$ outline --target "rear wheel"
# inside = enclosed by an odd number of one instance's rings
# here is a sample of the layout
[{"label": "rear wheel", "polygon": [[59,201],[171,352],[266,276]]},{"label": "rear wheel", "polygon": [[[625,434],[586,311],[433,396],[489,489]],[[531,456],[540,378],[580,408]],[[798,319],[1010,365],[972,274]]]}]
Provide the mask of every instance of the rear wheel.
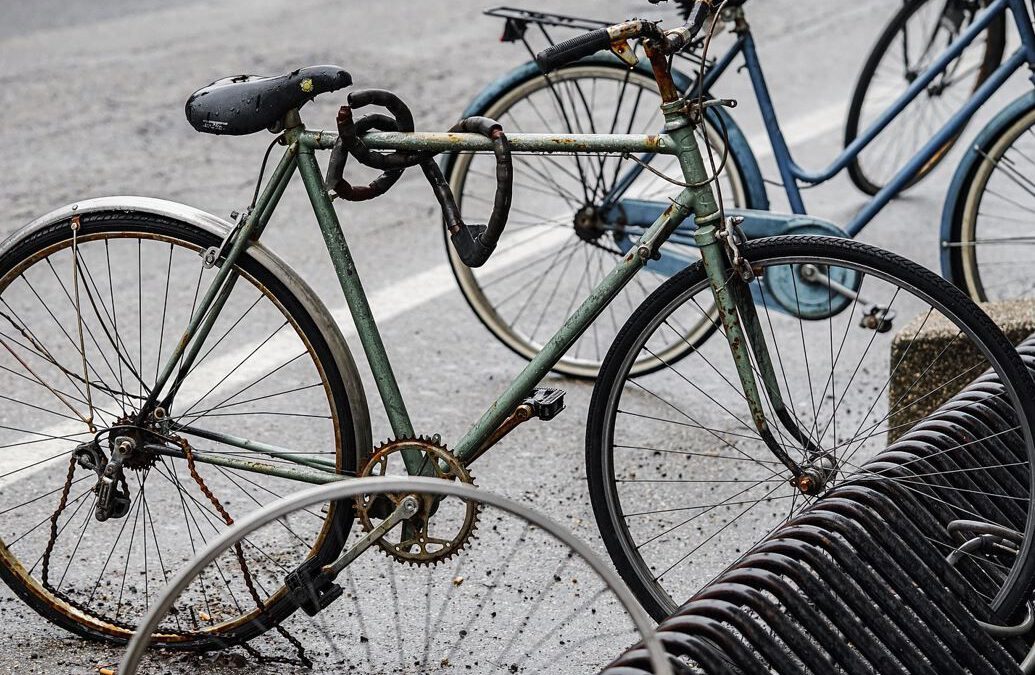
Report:
[{"label": "rear wheel", "polygon": [[[727,341],[714,338],[678,363],[633,380],[630,365],[667,342],[680,325],[699,320],[711,290],[700,263],[667,281],[633,315],[610,350],[592,396],[587,431],[587,468],[591,498],[600,531],[617,569],[650,613],[660,620],[821,494],[846,481],[889,481],[947,508],[947,519],[984,519],[1025,534],[1021,555],[970,571],[968,575],[995,608],[1009,614],[1032,586],[1030,495],[1035,386],[1018,355],[995,325],[955,288],[926,269],[897,256],[850,240],[796,236],[757,240],[741,249],[759,278],[750,285],[781,396],[795,428],[779,421],[772,398],[762,395],[768,423],[782,449],[817,478],[809,492],[791,483],[791,473],[762,441],[751,418]],[[1003,427],[949,443],[932,453],[905,432],[989,367],[999,381],[967,395],[1004,410]],[[924,457],[898,467],[903,476],[871,463],[888,443],[898,439],[896,450]],[[865,301],[848,300],[809,278],[817,271],[859,292]],[[936,543],[947,554],[962,542],[947,532]]]},{"label": "rear wheel", "polygon": [[[974,20],[975,16],[989,4],[988,0],[906,0],[878,39],[864,67],[854,93],[847,118],[845,142],[846,148],[905,91]],[[891,122],[847,167],[854,185],[867,194],[874,195],[899,171],[960,108],[1001,62],[1005,46],[1005,14],[999,14],[985,31]],[[923,166],[907,187],[916,183],[933,170],[955,143],[955,137]]]},{"label": "rear wheel", "polygon": [[1035,295],[1035,277],[1032,273],[1032,255],[1035,250],[1035,220],[1031,217],[1035,206],[1035,184],[1031,177],[1035,168],[1035,102],[1007,127],[986,142],[975,144],[973,151],[979,154],[974,170],[962,190],[953,217],[950,241],[942,244],[951,248],[952,276],[974,300],[981,302],[1029,298]]},{"label": "rear wheel", "polygon": [[[573,310],[628,251],[636,237],[635,228],[626,233],[613,219],[632,218],[642,233],[644,219],[619,207],[606,210],[607,197],[636,166],[615,155],[515,155],[514,205],[508,227],[490,261],[476,270],[465,267],[446,238],[450,263],[466,300],[486,327],[508,347],[526,359],[532,359]],[[657,84],[648,74],[616,64],[586,63],[562,67],[550,75],[531,78],[508,90],[480,113],[501,122],[506,130],[516,132],[627,133],[652,135],[663,128]],[[622,292],[555,366],[554,371],[576,377],[595,378],[607,349],[625,319],[642,300],[670,274],[698,258],[696,247],[672,242],[665,249],[670,258],[664,265],[652,265]],[[491,209],[495,175],[490,158],[475,154],[461,154],[449,165],[449,183],[467,222],[485,222]],[[679,188],[643,169],[622,193],[623,199],[647,202],[659,216]],[[726,206],[751,207],[741,158],[731,151],[719,182]],[[711,334],[709,322],[689,327],[666,347],[665,359],[675,360]],[[717,117],[709,116],[708,124],[697,131],[703,148],[706,138],[718,158],[722,156],[723,137]],[[653,168],[681,180],[681,172],[675,157],[658,155],[649,162]],[[660,366],[659,359],[647,358],[634,364],[633,373],[645,373]]]},{"label": "rear wheel", "polygon": [[[136,423],[135,415],[217,269],[205,269],[199,253],[220,243],[217,234],[153,214],[120,212],[86,214],[36,231],[6,248],[0,263],[0,445],[5,451],[0,463],[0,575],[19,596],[47,619],[86,638],[126,641],[178,568],[227,527],[225,516],[238,517],[295,490],[296,481],[202,462],[203,456],[257,460],[278,469],[291,463],[218,440],[216,432],[296,450],[304,459],[341,471],[356,471],[359,455],[334,338],[325,332],[305,294],[251,255],[244,255],[235,270],[240,278],[165,418]],[[204,650],[216,642],[248,640],[294,611],[279,582],[257,587],[253,596],[240,582],[269,568],[285,573],[308,557],[336,554],[354,519],[351,507],[331,504],[299,514],[244,549],[244,565],[230,563],[190,592],[189,600],[157,628],[156,644]],[[121,506],[103,522],[96,517],[98,473],[125,438],[132,445],[124,464]],[[193,468],[183,458],[184,442],[198,460]],[[159,445],[170,455],[147,449]]]}]

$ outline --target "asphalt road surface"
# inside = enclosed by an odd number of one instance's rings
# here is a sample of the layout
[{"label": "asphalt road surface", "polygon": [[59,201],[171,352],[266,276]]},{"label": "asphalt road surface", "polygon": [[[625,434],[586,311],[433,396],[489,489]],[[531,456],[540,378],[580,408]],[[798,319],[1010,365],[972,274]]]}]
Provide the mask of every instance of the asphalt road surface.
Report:
[{"label": "asphalt road surface", "polygon": [[[278,74],[308,64],[336,63],[351,71],[357,86],[388,88],[408,102],[421,129],[445,129],[486,82],[527,59],[522,47],[498,42],[499,22],[480,15],[485,3],[468,0],[428,0],[410,3],[238,0],[217,3],[116,1],[102,3],[20,2],[0,2],[0,99],[5,121],[0,127],[0,235],[5,237],[40,214],[76,200],[105,195],[144,195],[182,202],[222,216],[248,203],[267,138],[264,134],[235,139],[195,134],[183,117],[183,103],[193,90],[217,78],[238,73]],[[464,302],[447,265],[435,202],[420,175],[411,171],[391,193],[376,201],[337,207],[418,433],[440,434],[451,446],[524,363],[487,333]],[[866,52],[897,1],[859,3],[846,0],[769,0],[748,7],[773,95],[799,164],[821,166],[839,150],[846,103]],[[603,554],[589,504],[583,463],[584,425],[592,384],[551,376],[549,385],[567,390],[567,410],[550,424],[525,424],[473,468],[479,485],[531,504],[569,527]],[[51,625],[4,588],[0,589],[0,673],[88,673],[118,660],[121,650],[77,638]],[[356,355],[361,354],[305,194],[297,182],[288,191],[262,241],[302,274],[336,315]],[[860,237],[938,269],[937,227],[947,183],[960,152],[958,146],[932,177],[887,208]],[[717,94],[742,101],[735,118],[749,136],[767,177],[777,177],[745,74],[727,76]],[[804,194],[811,213],[843,223],[866,201],[843,176]],[[608,18],[665,13],[640,2],[540,1],[538,8]],[[212,672],[285,672],[286,666],[254,666],[237,657],[192,661],[176,655],[154,671],[187,672],[201,663]],[[309,127],[330,126],[342,96],[329,94],[304,109]],[[391,436],[372,385],[366,390],[372,409],[375,443]],[[989,104],[968,133],[1025,86],[1017,77]],[[41,499],[28,515],[43,522],[53,510],[52,499]],[[7,497],[37,488],[7,482],[0,489]],[[775,209],[783,204],[778,188],[770,187]],[[494,543],[502,557],[509,541],[498,536]],[[307,427],[296,432],[303,439],[319,432]]]}]

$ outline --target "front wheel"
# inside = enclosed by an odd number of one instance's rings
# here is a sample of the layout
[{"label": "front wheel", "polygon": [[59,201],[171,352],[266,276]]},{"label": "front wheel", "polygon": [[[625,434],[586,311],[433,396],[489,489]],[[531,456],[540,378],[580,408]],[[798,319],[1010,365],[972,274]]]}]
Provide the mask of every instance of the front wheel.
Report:
[{"label": "front wheel", "polygon": [[[711,290],[702,265],[697,263],[666,282],[632,315],[607,356],[593,394],[588,421],[586,458],[590,492],[598,526],[617,569],[652,616],[664,618],[771,532],[821,495],[848,481],[892,481],[946,509],[947,519],[986,519],[1026,534],[1021,555],[971,571],[972,582],[1005,614],[1015,608],[1031,585],[1029,496],[1031,491],[1032,424],[1035,419],[1035,386],[1016,352],[988,317],[948,282],[910,261],[858,242],[824,237],[790,236],[754,241],[741,249],[758,277],[751,285],[760,325],[790,423],[779,421],[773,396],[762,395],[769,426],[785,453],[820,477],[809,492],[791,484],[791,473],[762,441],[751,418],[727,341],[714,338],[677,364],[668,363],[654,374],[632,379],[630,370],[639,358],[653,354],[687,323],[708,320],[700,310],[711,302]],[[989,405],[1003,405],[1004,428],[949,443],[934,451],[907,431],[989,367],[998,383],[967,394]],[[894,438],[901,471],[894,476],[873,461]],[[815,281],[817,272],[856,290],[861,299],[849,300]],[[960,544],[947,533],[937,542],[947,553]],[[909,452],[916,460],[900,460]]]},{"label": "front wheel", "polygon": [[[60,219],[5,245],[0,261],[0,438],[0,576],[20,598],[53,623],[87,638],[125,642],[177,570],[234,519],[296,490],[297,481],[204,462],[203,457],[260,461],[276,470],[292,464],[229,441],[227,435],[294,450],[303,460],[342,472],[355,472],[360,455],[353,426],[353,393],[344,382],[339,337],[320,316],[325,310],[270,257],[248,252],[235,266],[237,281],[204,346],[166,414],[137,422],[138,412],[218,268],[205,268],[200,253],[220,243],[220,234],[165,216],[119,209]],[[153,641],[164,646],[198,649],[250,639],[295,610],[279,580],[308,557],[335,555],[347,537],[353,517],[351,506],[330,504],[304,511],[243,548],[242,556],[188,591],[189,602],[158,626]],[[125,452],[116,507],[99,520],[98,476],[118,444]],[[249,589],[249,582],[273,571],[273,580]],[[184,460],[187,446],[197,462]]]}]

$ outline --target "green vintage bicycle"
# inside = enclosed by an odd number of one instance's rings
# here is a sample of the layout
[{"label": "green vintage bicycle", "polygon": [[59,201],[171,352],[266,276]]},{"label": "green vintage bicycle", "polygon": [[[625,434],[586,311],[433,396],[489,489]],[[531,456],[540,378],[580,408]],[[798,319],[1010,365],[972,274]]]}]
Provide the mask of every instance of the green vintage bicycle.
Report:
[{"label": "green vintage bicycle", "polygon": [[[975,305],[940,278],[908,260],[854,241],[805,235],[744,242],[735,219],[724,218],[715,180],[724,157],[702,154],[693,131],[714,101],[684,98],[672,84],[668,58],[698,35],[707,7],[699,2],[686,25],[671,31],[638,19],[588,33],[539,55],[545,70],[607,48],[628,58],[627,40],[642,39],[663,101],[663,134],[511,134],[484,117],[464,120],[449,132],[414,132],[411,114],[397,97],[381,90],[353,91],[338,116],[337,132],[307,129],[298,112],[310,99],[351,85],[344,69],[319,65],[276,77],[230,77],[197,91],[187,103],[187,118],[201,132],[241,135],[271,129],[284,156],[231,223],[183,205],[136,197],[95,198],[60,208],[27,225],[0,246],[0,485],[0,573],[12,590],[47,619],[84,637],[126,641],[170,576],[237,518],[296,490],[298,485],[404,473],[470,483],[472,463],[528,419],[549,420],[563,409],[563,392],[539,386],[558,358],[663,251],[668,236],[691,217],[703,259],[668,279],[633,315],[612,345],[595,390],[587,433],[589,488],[604,541],[619,572],[651,614],[662,616],[817,495],[846,480],[890,479],[865,469],[864,462],[963,383],[991,368],[1000,383],[986,395],[1008,423],[996,437],[959,441],[959,469],[946,473],[939,489],[960,495],[954,506],[980,497],[982,518],[1005,522],[1029,510],[1035,387],[1009,341]],[[596,287],[573,299],[564,325],[462,436],[449,446],[432,430],[414,429],[332,202],[371,198],[387,190],[407,167],[421,166],[438,197],[457,253],[472,266],[489,259],[502,231],[521,232],[521,222],[508,222],[514,153],[580,153],[593,162],[610,153],[671,155],[679,163],[669,207]],[[299,608],[316,613],[342,593],[332,574],[356,553],[348,539],[355,523],[378,536],[365,540],[401,564],[440,564],[470,545],[478,519],[463,510],[451,517],[428,504],[408,516],[389,503],[340,500],[307,507],[248,539],[234,562],[207,567],[154,631],[154,644],[201,650],[245,641],[279,624]],[[392,438],[374,445],[364,390],[348,344],[318,296],[259,240],[293,175],[298,173],[312,205],[390,424]],[[463,224],[433,157],[442,152],[493,152],[498,185],[489,223]],[[1031,591],[1035,558],[1029,554],[1033,522],[1029,512],[1021,550],[983,567],[1001,590],[988,602],[1008,616]],[[529,230],[529,245],[509,264],[596,265],[578,247],[555,243]],[[1019,460],[1007,466],[986,460],[982,442],[1015,445]],[[347,161],[359,161],[384,171],[370,186],[349,183]],[[655,373],[633,379],[630,363],[653,361]],[[357,110],[377,104],[390,111],[356,118]],[[323,176],[317,152],[331,151]],[[679,365],[669,359],[677,335]],[[537,457],[527,470],[545,474]]]}]

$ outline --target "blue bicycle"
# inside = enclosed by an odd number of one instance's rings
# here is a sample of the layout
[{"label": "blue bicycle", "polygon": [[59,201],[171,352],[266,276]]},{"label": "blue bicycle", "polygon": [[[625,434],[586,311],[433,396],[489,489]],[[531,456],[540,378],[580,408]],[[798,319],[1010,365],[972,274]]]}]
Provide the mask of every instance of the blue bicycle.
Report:
[{"label": "blue bicycle", "polygon": [[[689,97],[707,93],[741,58],[746,66],[793,214],[771,214],[765,181],[745,135],[719,101],[713,101],[698,132],[702,146],[712,148],[721,196],[748,238],[782,234],[822,234],[854,237],[895,197],[926,175],[945,155],[972,117],[1012,74],[1024,67],[1035,70],[1035,34],[1026,0],[907,0],[882,34],[863,69],[848,117],[845,150],[821,171],[807,171],[794,160],[780,127],[742,0],[721,3],[720,19],[736,37],[724,54],[712,59],[703,44],[679,56],[684,67],[672,70],[677,86]],[[516,158],[515,202],[523,205],[491,264],[474,271],[461,264],[450,249],[450,262],[463,294],[482,322],[507,346],[527,359],[535,356],[576,298],[593,286],[616,256],[625,256],[642,232],[670,205],[663,198],[680,172],[674,158],[650,155],[616,157],[524,155]],[[1034,290],[1025,246],[1035,243],[1026,213],[1035,205],[1035,182],[1029,177],[1035,161],[1035,91],[1013,101],[980,132],[958,168],[945,202],[941,228],[943,274],[979,302],[1021,296]],[[545,76],[529,61],[485,87],[462,114],[491,116],[516,131],[532,132],[563,127],[575,133],[651,133],[661,129],[656,112],[661,95],[643,66],[630,67],[618,53],[588,57]],[[648,267],[654,276],[632,286],[556,366],[555,371],[574,377],[595,377],[605,353],[623,322],[620,307],[635,308],[659,283],[698,258],[690,228],[674,233],[670,250]],[[845,170],[872,199],[844,227],[806,214],[801,187],[824,183]],[[488,159],[456,153],[445,159],[444,170],[466,218],[483,220],[492,207],[493,172]],[[498,7],[486,13],[505,19],[504,41],[526,41],[531,29],[552,42],[549,29],[594,30],[607,22]],[[703,308],[701,325],[685,326],[660,348],[669,364],[689,353],[709,336],[713,308]],[[1009,16],[1020,34],[1021,47],[1003,59],[1004,34]],[[634,375],[652,371],[658,360],[646,359],[633,365]],[[833,285],[829,290],[850,300],[855,292]],[[905,137],[892,125],[905,125],[913,136]]]}]

